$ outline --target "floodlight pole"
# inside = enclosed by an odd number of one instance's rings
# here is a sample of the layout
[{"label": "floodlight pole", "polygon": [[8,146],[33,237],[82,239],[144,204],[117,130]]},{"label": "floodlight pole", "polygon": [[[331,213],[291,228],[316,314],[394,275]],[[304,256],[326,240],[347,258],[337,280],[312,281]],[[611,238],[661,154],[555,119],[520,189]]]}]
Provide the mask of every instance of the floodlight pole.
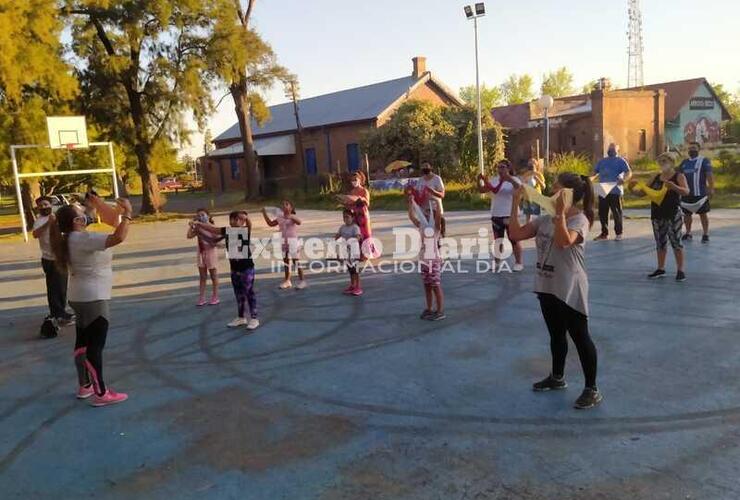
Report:
[{"label": "floodlight pole", "polygon": [[481,91],[479,77],[479,66],[478,43],[478,26],[477,19],[477,15],[474,19],[475,45],[476,77],[477,101],[477,121],[478,143],[479,171],[482,175],[484,172],[483,145],[482,130],[482,112]]}]

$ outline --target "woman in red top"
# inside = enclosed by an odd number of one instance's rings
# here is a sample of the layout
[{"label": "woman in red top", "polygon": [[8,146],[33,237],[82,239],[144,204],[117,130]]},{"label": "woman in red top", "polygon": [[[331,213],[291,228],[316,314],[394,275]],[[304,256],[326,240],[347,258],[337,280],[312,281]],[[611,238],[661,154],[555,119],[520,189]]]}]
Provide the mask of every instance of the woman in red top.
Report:
[{"label": "woman in red top", "polygon": [[337,196],[345,207],[352,212],[355,223],[359,226],[363,243],[362,255],[363,259],[372,258],[376,258],[381,254],[371,241],[372,231],[369,214],[370,196],[369,190],[364,186],[365,182],[365,175],[361,172],[354,172],[350,178],[351,188],[347,194]]}]

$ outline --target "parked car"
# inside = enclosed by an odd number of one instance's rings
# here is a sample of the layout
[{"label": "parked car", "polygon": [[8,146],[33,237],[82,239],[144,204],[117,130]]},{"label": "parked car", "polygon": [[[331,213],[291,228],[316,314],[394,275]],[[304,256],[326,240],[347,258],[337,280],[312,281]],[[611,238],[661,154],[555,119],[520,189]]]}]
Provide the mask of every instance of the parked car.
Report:
[{"label": "parked car", "polygon": [[166,178],[159,181],[159,189],[162,191],[170,191],[183,189],[183,184],[175,178]]}]

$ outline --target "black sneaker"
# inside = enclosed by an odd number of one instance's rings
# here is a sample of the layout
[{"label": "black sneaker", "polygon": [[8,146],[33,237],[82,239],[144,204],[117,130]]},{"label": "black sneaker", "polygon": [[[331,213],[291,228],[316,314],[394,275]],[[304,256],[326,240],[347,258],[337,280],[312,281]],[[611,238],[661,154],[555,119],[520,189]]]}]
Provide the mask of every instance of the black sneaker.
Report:
[{"label": "black sneaker", "polygon": [[691,234],[689,233],[687,233],[683,235],[681,239],[683,241],[691,241],[693,238]]},{"label": "black sneaker", "polygon": [[685,273],[682,271],[678,271],[675,278],[677,282],[682,282],[687,280]]},{"label": "black sneaker", "polygon": [[574,408],[579,409],[589,409],[594,407],[601,403],[603,397],[597,388],[585,388],[582,393],[579,397],[574,404]]},{"label": "black sneaker", "polygon": [[421,313],[420,318],[421,319],[425,320],[430,318],[430,317],[433,313],[431,310],[427,309],[426,309]]},{"label": "black sneaker", "polygon": [[705,234],[705,235],[702,236],[701,243],[709,243],[709,236]]},{"label": "black sneaker", "polygon": [[437,321],[444,320],[446,317],[445,313],[441,311],[437,311],[437,312],[430,313],[432,314],[426,319],[433,321]]},{"label": "black sneaker", "polygon": [[541,381],[537,382],[533,384],[533,391],[538,392],[543,392],[553,390],[562,390],[567,388],[567,384],[564,378],[558,379],[554,378],[551,374],[549,376]]},{"label": "black sneaker", "polygon": [[646,277],[650,279],[654,279],[663,278],[666,274],[665,270],[661,269],[657,269]]}]

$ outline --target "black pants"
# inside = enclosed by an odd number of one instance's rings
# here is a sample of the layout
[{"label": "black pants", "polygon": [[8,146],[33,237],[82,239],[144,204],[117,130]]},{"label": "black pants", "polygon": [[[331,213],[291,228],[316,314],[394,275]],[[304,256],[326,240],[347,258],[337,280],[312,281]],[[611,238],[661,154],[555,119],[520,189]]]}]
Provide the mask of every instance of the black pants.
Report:
[{"label": "black pants", "polygon": [[85,327],[81,327],[81,322],[77,322],[74,359],[80,386],[87,386],[91,383],[96,394],[101,396],[107,391],[103,378],[103,351],[106,341],[109,324],[106,318],[100,316]]},{"label": "black pants", "polygon": [[67,277],[66,273],[62,273],[56,266],[54,261],[41,258],[41,261],[43,270],[45,274],[47,293],[47,299],[51,317],[56,318],[67,318],[66,306],[67,302],[66,296],[67,294]]},{"label": "black pants", "polygon": [[609,211],[611,211],[614,222],[614,227],[616,235],[621,235],[623,231],[623,215],[622,196],[619,194],[608,194],[605,198],[599,197],[599,203],[598,208],[599,218],[601,225],[601,235],[608,235],[608,229]]},{"label": "black pants", "polygon": [[550,343],[552,358],[552,375],[558,378],[563,377],[568,347],[567,334],[569,334],[576,346],[584,374],[586,387],[596,387],[597,363],[597,351],[589,333],[587,316],[575,310],[553,295],[544,293],[538,295],[543,316],[550,334]]}]

